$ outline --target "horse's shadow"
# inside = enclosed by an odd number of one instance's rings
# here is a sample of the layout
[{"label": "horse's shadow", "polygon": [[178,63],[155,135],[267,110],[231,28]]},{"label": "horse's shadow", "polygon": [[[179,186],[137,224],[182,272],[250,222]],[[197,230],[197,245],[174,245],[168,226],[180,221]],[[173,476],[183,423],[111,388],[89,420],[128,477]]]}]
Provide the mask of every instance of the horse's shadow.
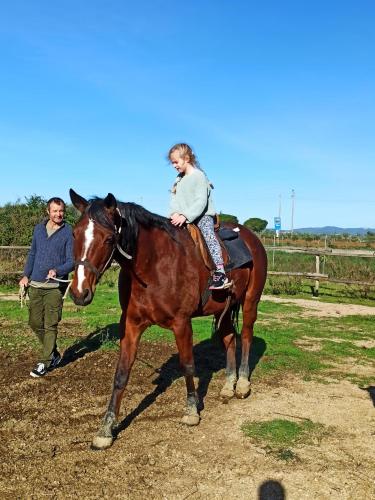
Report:
[{"label": "horse's shadow", "polygon": [[[226,357],[223,348],[210,339],[199,342],[194,346],[193,351],[195,363],[195,375],[199,380],[197,388],[198,400],[198,408],[200,412],[204,407],[204,399],[207,393],[209,386],[214,374],[225,368],[226,364]],[[180,367],[178,354],[174,354],[157,370],[158,376],[153,382],[156,386],[152,393],[147,394],[134,410],[128,414],[117,426],[114,433],[116,437],[131,424],[133,420],[137,417],[155,402],[159,395],[165,392],[172,384],[176,380],[182,376]],[[254,337],[249,361],[250,373],[252,373],[266,350],[266,343],[261,337]],[[238,346],[236,355],[238,367],[239,365],[240,351],[238,342]]]},{"label": "horse's shadow", "polygon": [[[204,401],[213,375],[226,367],[226,357],[223,346],[218,340],[206,339],[194,345],[193,350],[196,376],[199,380],[197,390],[199,402],[198,407],[200,411],[204,408]],[[115,432],[115,437],[130,425],[134,419],[141,414],[156,401],[159,395],[163,394],[172,384],[176,380],[182,377],[178,354],[174,354],[160,367],[155,369],[156,378],[152,381],[155,386],[154,390],[145,396],[142,400],[117,426]],[[119,340],[118,323],[108,324],[104,329],[95,330],[86,337],[66,349],[59,367],[66,366],[89,353],[98,350],[106,342]],[[266,349],[266,343],[262,338],[254,336],[249,359],[250,377]],[[236,355],[238,367],[240,363],[241,349],[240,337],[238,337]],[[139,362],[145,362],[140,357]]]}]

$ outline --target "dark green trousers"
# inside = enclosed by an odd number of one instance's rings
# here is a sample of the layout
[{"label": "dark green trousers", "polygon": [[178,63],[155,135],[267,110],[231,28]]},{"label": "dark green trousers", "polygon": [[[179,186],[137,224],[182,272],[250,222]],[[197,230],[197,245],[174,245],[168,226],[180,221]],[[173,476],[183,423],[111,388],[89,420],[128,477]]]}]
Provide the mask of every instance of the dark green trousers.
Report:
[{"label": "dark green trousers", "polygon": [[36,334],[42,346],[42,352],[40,360],[49,368],[55,350],[56,352],[57,327],[62,315],[63,297],[61,290],[57,288],[46,289],[29,287],[29,325]]}]

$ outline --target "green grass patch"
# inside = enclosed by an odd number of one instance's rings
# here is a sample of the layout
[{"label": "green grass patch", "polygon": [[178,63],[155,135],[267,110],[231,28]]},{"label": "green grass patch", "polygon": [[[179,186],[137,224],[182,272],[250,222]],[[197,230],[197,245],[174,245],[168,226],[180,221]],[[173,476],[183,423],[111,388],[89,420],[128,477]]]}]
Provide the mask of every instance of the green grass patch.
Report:
[{"label": "green grass patch", "polygon": [[242,432],[256,444],[265,449],[270,453],[274,454],[278,459],[288,461],[299,458],[291,448],[296,445],[318,443],[325,434],[327,429],[321,424],[312,422],[311,420],[306,420],[302,422],[298,422],[282,419],[274,419],[270,421],[258,421],[254,422],[248,421],[244,423],[241,427]]}]

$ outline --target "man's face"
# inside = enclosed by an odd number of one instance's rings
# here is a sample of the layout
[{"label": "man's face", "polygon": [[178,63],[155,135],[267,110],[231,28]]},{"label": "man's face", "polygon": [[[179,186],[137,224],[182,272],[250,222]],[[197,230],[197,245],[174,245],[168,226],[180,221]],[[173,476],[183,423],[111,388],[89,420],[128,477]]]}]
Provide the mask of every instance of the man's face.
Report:
[{"label": "man's face", "polygon": [[53,202],[50,205],[48,212],[49,218],[54,224],[58,224],[59,226],[62,222],[64,217],[64,205],[57,204]]}]

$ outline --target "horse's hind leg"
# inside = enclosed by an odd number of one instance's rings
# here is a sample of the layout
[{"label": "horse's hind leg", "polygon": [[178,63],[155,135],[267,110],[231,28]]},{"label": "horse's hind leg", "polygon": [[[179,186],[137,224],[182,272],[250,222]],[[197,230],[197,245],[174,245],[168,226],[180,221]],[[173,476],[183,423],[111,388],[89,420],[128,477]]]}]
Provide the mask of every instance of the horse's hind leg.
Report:
[{"label": "horse's hind leg", "polygon": [[241,339],[242,347],[241,362],[239,370],[239,376],[236,387],[236,397],[241,398],[245,398],[251,393],[251,388],[249,378],[249,355],[253,337],[253,327],[257,317],[257,309],[259,298],[257,297],[250,297],[251,291],[248,289],[243,305],[243,324],[241,332]]},{"label": "horse's hind leg", "polygon": [[122,336],[120,344],[120,354],[114,378],[113,389],[110,401],[98,432],[94,438],[92,444],[92,449],[104,449],[110,447],[113,441],[113,430],[119,413],[120,405],[124,390],[127,384],[129,378],[130,372],[136,357],[139,339],[146,326],[135,325],[126,321],[126,327],[124,326],[125,320],[123,315],[119,324],[120,331],[124,332],[125,327],[125,335]]},{"label": "horse's hind leg", "polygon": [[231,311],[228,311],[222,319],[218,333],[223,342],[226,352],[226,380],[225,384],[220,392],[220,396],[225,402],[234,396],[237,379],[236,368],[236,333],[231,316]]},{"label": "horse's hind leg", "polygon": [[190,426],[198,425],[200,420],[197,407],[198,397],[195,389],[194,378],[194,374],[195,370],[193,354],[193,333],[190,319],[181,321],[175,322],[173,329],[179,354],[180,364],[185,377],[187,393],[187,404],[185,413],[181,420],[182,423]]}]

